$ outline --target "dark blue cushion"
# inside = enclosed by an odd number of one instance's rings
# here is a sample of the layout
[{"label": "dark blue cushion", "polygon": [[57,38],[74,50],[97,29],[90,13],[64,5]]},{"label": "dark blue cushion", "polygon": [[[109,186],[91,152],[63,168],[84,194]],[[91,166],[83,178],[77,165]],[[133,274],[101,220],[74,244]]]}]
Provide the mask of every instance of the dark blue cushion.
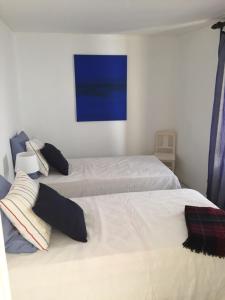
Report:
[{"label": "dark blue cushion", "polygon": [[49,164],[52,167],[62,174],[64,175],[68,175],[69,170],[69,166],[68,162],[64,157],[60,151],[53,145],[48,143],[45,143],[44,147],[40,150],[42,154]]},{"label": "dark blue cushion", "polygon": [[17,154],[22,152],[26,152],[26,143],[29,139],[25,132],[22,131],[18,134],[17,134],[10,139],[10,143],[12,155],[13,163],[13,164],[15,168],[16,156]]},{"label": "dark blue cushion", "polygon": [[[32,253],[36,251],[38,249],[22,237],[18,231],[9,220],[4,213],[0,210],[2,222],[3,232],[5,247],[6,252],[13,253]],[[11,185],[5,178],[0,175],[0,199],[2,199],[6,196],[10,189]]]},{"label": "dark blue cushion", "polygon": [[81,207],[73,201],[62,196],[54,190],[48,186],[40,183],[39,192],[36,202],[32,210],[42,219],[50,225],[61,231],[73,239],[82,242],[87,242],[87,235],[85,221],[83,211]]}]

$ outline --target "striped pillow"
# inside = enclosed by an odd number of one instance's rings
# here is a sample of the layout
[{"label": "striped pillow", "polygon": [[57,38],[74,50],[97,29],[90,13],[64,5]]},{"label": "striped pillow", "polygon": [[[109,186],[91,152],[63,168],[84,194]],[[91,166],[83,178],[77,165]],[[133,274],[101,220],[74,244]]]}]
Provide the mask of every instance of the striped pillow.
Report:
[{"label": "striped pillow", "polygon": [[36,155],[38,162],[39,166],[39,170],[43,175],[48,176],[49,172],[49,166],[46,160],[43,156],[39,150],[41,149],[40,146],[41,142],[40,142],[37,140],[30,140],[26,142],[26,147],[27,151],[31,151],[32,152]]},{"label": "striped pillow", "polygon": [[38,193],[38,185],[27,175],[23,172],[19,171],[16,175],[15,181],[6,197],[0,201],[0,206],[3,211],[9,219],[18,230],[25,239],[41,250],[47,250],[49,244],[50,236],[51,229],[49,225],[37,216],[32,210],[32,208],[35,203]]}]

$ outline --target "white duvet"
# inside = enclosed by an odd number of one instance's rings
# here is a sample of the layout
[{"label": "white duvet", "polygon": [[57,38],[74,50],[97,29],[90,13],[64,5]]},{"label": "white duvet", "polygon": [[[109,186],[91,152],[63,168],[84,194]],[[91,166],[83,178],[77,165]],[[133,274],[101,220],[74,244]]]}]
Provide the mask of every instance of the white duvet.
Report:
[{"label": "white duvet", "polygon": [[41,182],[49,185],[65,196],[68,197],[77,197],[97,195],[130,192],[171,189],[177,189],[181,187],[178,179],[173,172],[154,156],[144,156],[128,156],[116,157],[94,158],[72,159],[69,160],[70,168],[69,175],[65,176],[52,171],[48,177],[43,176],[38,180]]},{"label": "white duvet", "polygon": [[176,300],[197,299],[220,300],[225,299],[225,260],[217,258],[194,253],[182,247],[182,243],[187,239],[187,232],[184,215],[184,205],[215,206],[196,191],[190,190],[171,190],[134,193],[128,193],[91,197],[80,198],[75,201],[84,208],[88,234],[88,242],[83,244],[72,240],[61,233],[53,231],[49,251],[26,255],[7,255],[9,271],[13,300],[108,300],[161,300],[167,299]]}]

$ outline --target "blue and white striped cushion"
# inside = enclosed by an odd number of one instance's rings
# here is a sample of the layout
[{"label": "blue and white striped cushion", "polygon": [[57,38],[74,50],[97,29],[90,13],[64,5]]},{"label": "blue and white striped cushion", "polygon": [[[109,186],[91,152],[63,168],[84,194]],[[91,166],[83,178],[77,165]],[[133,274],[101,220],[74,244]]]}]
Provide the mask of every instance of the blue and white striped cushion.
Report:
[{"label": "blue and white striped cushion", "polygon": [[44,176],[48,176],[49,172],[49,166],[46,160],[42,154],[41,155],[40,148],[40,142],[37,140],[30,140],[26,142],[26,147],[27,151],[31,151],[36,155],[38,162],[39,166],[39,170]]},{"label": "blue and white striped cushion", "polygon": [[32,210],[32,208],[36,200],[38,193],[38,186],[28,175],[21,171],[19,171],[16,175],[15,181],[6,197],[1,200],[0,204],[1,208],[6,215],[13,224],[16,227],[23,237],[39,249],[42,250],[47,250],[49,245],[51,229],[49,225],[37,216]]}]

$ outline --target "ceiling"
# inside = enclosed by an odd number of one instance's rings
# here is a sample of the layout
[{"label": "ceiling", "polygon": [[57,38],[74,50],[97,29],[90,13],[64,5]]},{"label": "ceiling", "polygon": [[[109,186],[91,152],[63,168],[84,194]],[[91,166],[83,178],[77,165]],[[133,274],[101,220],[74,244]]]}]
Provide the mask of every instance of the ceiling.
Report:
[{"label": "ceiling", "polygon": [[196,24],[218,18],[219,17],[225,15],[225,0],[0,0],[0,17],[13,31],[26,32],[91,33],[106,33],[151,32],[151,29],[156,30],[183,27],[187,24]]}]

